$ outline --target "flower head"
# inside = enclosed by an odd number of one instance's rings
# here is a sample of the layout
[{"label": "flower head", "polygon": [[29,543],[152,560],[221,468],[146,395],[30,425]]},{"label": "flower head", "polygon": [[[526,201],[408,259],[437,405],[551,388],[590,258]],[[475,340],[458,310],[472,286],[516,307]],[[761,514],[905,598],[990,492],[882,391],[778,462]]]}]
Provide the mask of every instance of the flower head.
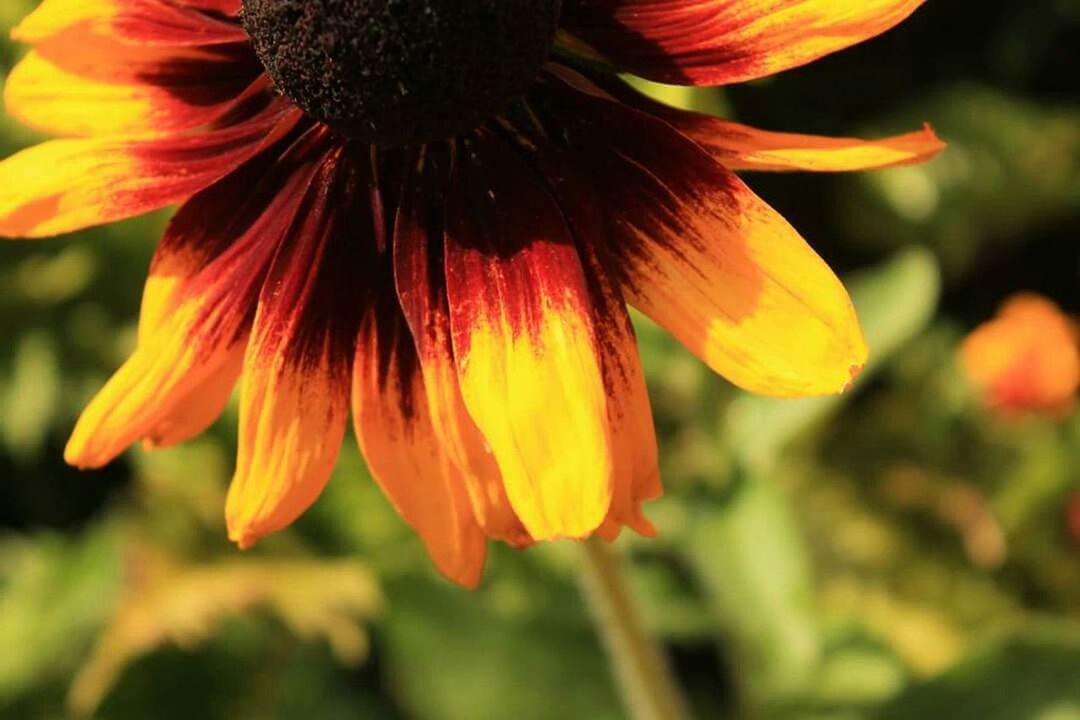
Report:
[{"label": "flower head", "polygon": [[1026,293],[1014,295],[1003,304],[995,318],[978,327],[964,340],[960,353],[961,364],[972,383],[980,390],[987,405],[1005,414],[1032,411],[1058,415],[1068,412],[1074,404],[1076,392],[1080,386],[1080,339],[1076,324],[1051,301],[1039,295]]},{"label": "flower head", "polygon": [[8,110],[29,124],[66,137],[25,150],[0,164],[0,235],[50,236],[180,203],[149,271],[135,351],[84,411],[66,449],[67,461],[84,468],[103,466],[136,441],[162,448],[196,436],[215,420],[240,383],[238,463],[227,503],[228,532],[241,547],[289,524],[318,497],[331,473],[349,418],[373,474],[403,518],[420,533],[440,570],[466,585],[478,581],[488,537],[519,546],[559,537],[615,536],[622,526],[652,533],[640,505],[661,493],[651,416],[627,302],[666,328],[715,370],[747,390],[786,397],[841,392],[864,363],[867,352],[852,306],[839,280],[794,230],[733,173],[738,170],[855,170],[924,160],[942,147],[930,130],[874,141],[772,133],[655,104],[599,69],[623,70],[670,83],[719,84],[746,80],[800,65],[884,31],[914,12],[921,0],[406,0],[46,0],[13,33],[35,47],[8,78]]}]

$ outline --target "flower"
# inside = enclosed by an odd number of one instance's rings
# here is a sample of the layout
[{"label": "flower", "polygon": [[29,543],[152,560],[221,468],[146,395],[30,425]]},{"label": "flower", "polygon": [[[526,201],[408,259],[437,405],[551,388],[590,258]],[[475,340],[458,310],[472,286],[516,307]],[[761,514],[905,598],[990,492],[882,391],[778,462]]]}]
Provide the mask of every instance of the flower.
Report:
[{"label": "flower", "polygon": [[837,278],[788,223],[736,178],[736,170],[855,170],[922,161],[942,148],[930,129],[874,141],[772,133],[655,104],[622,85],[607,69],[683,84],[725,84],[793,68],[882,32],[913,13],[922,0],[527,0],[472,4],[451,0],[308,0],[45,0],[12,34],[35,47],[9,77],[5,96],[12,115],[63,138],[25,150],[0,164],[0,234],[27,238],[59,234],[181,203],[149,270],[134,353],[86,408],[66,448],[66,460],[84,469],[103,466],[136,441],[162,448],[198,435],[217,418],[240,380],[239,450],[226,510],[230,537],[243,547],[289,524],[320,496],[334,466],[350,415],[372,474],[446,575],[468,586],[478,582],[489,537],[520,547],[548,539],[616,536],[623,525],[651,535],[641,504],[661,494],[652,418],[626,302],[665,327],[717,372],[749,391],[784,397],[843,391],[864,363],[867,351],[850,300]]},{"label": "flower", "polygon": [[981,393],[986,404],[1002,414],[1009,415],[1030,411],[1059,416],[1066,414],[1074,405],[1076,392],[1080,385],[1080,336],[1075,323],[1067,317],[1055,303],[1033,292],[1012,295],[1001,307],[995,318],[976,328],[963,342],[960,349],[960,363],[968,378]]}]

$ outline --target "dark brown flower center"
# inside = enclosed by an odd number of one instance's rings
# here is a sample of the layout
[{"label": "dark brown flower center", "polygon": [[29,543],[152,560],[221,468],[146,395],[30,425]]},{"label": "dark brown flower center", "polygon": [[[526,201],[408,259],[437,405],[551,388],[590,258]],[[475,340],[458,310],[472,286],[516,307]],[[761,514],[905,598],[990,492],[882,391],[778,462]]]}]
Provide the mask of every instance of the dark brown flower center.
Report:
[{"label": "dark brown flower center", "polygon": [[526,91],[550,52],[559,18],[560,0],[243,0],[243,22],[257,53],[277,88],[309,115],[354,139],[384,147],[444,139],[477,127]]}]

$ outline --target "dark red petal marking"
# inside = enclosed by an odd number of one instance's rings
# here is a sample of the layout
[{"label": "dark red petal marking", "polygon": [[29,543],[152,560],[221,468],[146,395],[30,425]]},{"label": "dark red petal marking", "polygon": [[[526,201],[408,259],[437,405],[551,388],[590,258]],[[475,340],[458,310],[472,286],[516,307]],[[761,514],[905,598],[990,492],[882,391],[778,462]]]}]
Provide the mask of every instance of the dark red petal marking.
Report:
[{"label": "dark red petal marking", "polygon": [[183,4],[200,9],[205,11],[214,12],[229,16],[235,16],[239,14],[241,10],[241,0],[178,0]]},{"label": "dark red petal marking", "polygon": [[[300,370],[325,357],[336,370],[347,374],[353,352],[355,335],[363,308],[358,301],[357,273],[370,261],[370,252],[364,247],[370,237],[372,225],[366,184],[352,163],[337,149],[323,159],[324,166],[314,185],[308,189],[308,198],[295,226],[287,235],[279,250],[260,296],[260,345],[268,352],[283,354],[285,361]],[[259,356],[261,360],[270,361],[270,357]],[[325,133],[320,127],[314,132]]]}]

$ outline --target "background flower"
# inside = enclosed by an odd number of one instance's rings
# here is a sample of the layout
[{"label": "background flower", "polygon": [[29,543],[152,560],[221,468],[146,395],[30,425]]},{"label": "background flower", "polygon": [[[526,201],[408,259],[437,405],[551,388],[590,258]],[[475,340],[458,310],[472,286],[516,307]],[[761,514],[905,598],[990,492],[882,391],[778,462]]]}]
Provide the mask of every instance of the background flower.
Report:
[{"label": "background flower", "polygon": [[979,326],[962,343],[960,357],[963,368],[989,407],[1004,415],[1034,411],[1063,417],[1072,409],[1080,382],[1080,332],[1075,321],[1065,315],[1057,305],[1044,297],[1032,294],[1017,294],[1006,300],[994,318]]}]

